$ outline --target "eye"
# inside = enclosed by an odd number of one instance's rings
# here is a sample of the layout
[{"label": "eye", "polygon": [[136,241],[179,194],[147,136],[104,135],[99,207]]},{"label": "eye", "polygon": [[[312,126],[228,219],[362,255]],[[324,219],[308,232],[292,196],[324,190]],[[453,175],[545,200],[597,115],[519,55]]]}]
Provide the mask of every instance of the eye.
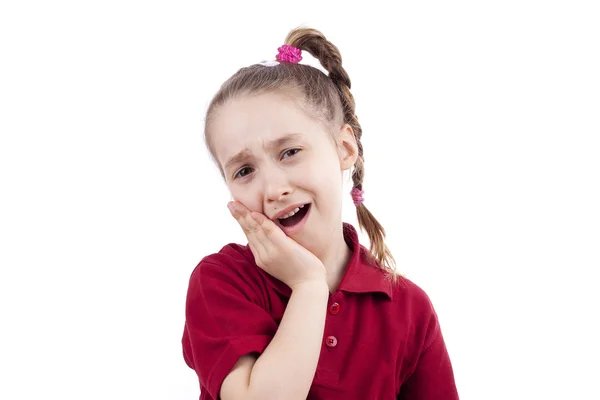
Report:
[{"label": "eye", "polygon": [[245,167],[241,169],[234,175],[234,179],[239,178],[237,177],[242,178],[248,175],[252,172],[252,168],[248,167]]},{"label": "eye", "polygon": [[[301,149],[295,148],[293,149],[291,149],[284,152],[282,158],[287,158],[288,158],[296,154],[301,151]],[[287,157],[286,156],[286,155],[290,155]]]}]

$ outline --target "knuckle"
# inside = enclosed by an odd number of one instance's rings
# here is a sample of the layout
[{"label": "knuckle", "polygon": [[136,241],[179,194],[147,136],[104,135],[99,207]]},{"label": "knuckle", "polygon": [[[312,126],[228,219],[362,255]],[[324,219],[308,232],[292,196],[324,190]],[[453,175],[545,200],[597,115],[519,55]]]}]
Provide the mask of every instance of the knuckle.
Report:
[{"label": "knuckle", "polygon": [[274,249],[270,248],[272,249],[267,249],[266,254],[266,258],[270,261],[268,262],[273,263],[277,258],[277,253]]},{"label": "knuckle", "polygon": [[270,273],[269,268],[269,263],[263,257],[259,257],[256,261],[256,265],[266,272],[269,273]]},{"label": "knuckle", "polygon": [[259,231],[259,227],[255,225],[251,225],[249,228],[251,232],[255,233]]},{"label": "knuckle", "polygon": [[265,221],[262,225],[262,227],[264,231],[267,235],[271,235],[274,231],[273,226],[267,222]]},{"label": "knuckle", "polygon": [[270,254],[268,253],[264,255],[261,258],[262,262],[267,265],[272,263],[272,258]]},{"label": "knuckle", "polygon": [[252,225],[245,225],[244,227],[244,231],[248,233],[253,233],[257,231],[256,227]]}]

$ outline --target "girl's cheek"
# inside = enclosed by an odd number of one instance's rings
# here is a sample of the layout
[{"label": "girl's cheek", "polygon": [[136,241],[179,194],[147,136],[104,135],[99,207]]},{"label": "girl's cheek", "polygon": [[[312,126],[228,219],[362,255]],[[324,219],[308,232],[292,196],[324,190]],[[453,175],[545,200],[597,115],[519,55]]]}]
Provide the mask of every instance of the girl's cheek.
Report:
[{"label": "girl's cheek", "polygon": [[250,210],[260,212],[262,208],[262,205],[258,194],[253,194],[248,190],[230,189],[231,197],[232,201],[237,201],[241,203]]}]

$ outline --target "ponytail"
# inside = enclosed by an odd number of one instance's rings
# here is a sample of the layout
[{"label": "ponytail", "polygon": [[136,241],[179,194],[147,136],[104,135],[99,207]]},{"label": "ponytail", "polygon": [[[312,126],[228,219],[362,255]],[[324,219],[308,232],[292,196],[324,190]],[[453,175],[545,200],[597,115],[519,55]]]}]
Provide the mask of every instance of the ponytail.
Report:
[{"label": "ponytail", "polygon": [[[355,99],[350,91],[351,82],[347,72],[342,66],[342,59],[340,51],[333,43],[329,42],[321,32],[310,28],[296,28],[289,33],[285,40],[285,44],[307,51],[316,58],[327,71],[329,77],[336,87],[339,100],[341,101],[343,121],[351,126],[354,134],[358,149],[358,157],[352,175],[353,187],[362,191],[364,175],[364,162],[363,149],[361,141],[362,129],[355,113]],[[361,229],[367,232],[370,243],[370,257],[372,262],[381,269],[389,273],[390,277],[394,280],[398,277],[395,267],[395,261],[389,249],[385,243],[385,230],[381,224],[362,202],[356,206],[358,223]]]}]

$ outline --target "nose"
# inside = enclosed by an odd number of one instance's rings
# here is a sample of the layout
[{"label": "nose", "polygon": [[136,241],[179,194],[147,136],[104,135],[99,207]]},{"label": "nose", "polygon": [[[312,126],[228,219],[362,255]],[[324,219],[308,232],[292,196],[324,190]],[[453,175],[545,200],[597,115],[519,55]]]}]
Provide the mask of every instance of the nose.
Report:
[{"label": "nose", "polygon": [[265,200],[270,203],[282,201],[294,191],[289,183],[289,182],[285,173],[280,168],[270,168],[269,171],[263,171],[264,189]]}]

